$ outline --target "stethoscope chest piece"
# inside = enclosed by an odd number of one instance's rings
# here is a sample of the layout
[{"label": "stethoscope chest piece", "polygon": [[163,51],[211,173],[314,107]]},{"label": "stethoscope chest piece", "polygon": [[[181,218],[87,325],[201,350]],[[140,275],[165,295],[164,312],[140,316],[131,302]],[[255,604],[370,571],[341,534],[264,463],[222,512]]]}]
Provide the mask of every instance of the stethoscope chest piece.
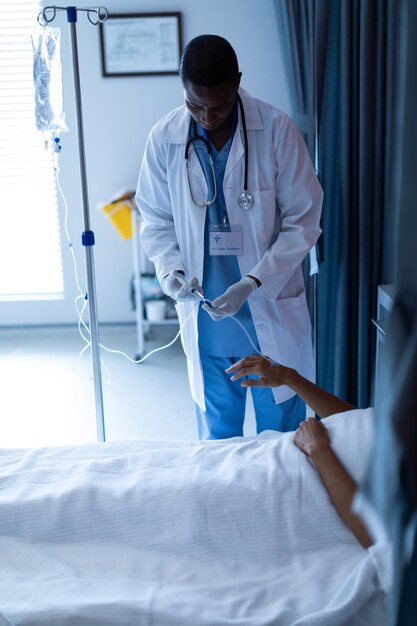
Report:
[{"label": "stethoscope chest piece", "polygon": [[254,201],[252,194],[251,194],[245,190],[238,196],[237,201],[238,204],[240,208],[246,210],[252,208]]}]

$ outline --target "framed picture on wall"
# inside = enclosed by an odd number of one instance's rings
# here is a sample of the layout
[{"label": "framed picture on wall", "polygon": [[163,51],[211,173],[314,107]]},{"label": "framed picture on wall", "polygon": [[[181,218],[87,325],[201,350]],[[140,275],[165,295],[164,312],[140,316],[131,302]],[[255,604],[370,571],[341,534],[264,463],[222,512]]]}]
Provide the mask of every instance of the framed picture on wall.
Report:
[{"label": "framed picture on wall", "polygon": [[182,49],[181,38],[181,12],[159,13],[110,14],[104,22],[99,24],[102,66],[103,77],[124,76],[178,74]]}]

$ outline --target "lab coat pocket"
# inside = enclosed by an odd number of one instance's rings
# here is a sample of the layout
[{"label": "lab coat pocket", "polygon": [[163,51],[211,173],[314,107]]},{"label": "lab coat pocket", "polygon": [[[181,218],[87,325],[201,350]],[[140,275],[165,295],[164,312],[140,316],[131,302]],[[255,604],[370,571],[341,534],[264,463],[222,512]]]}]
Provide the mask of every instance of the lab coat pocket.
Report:
[{"label": "lab coat pocket", "polygon": [[303,290],[298,296],[279,299],[277,301],[282,324],[287,336],[288,345],[293,348],[298,348],[302,346],[307,339],[311,338],[311,326],[305,293]]},{"label": "lab coat pocket", "polygon": [[256,235],[260,240],[270,242],[276,232],[278,215],[276,210],[275,193],[275,189],[268,189],[266,190],[253,190],[252,193],[254,200],[253,208],[247,211],[248,216],[252,221],[252,228]]}]

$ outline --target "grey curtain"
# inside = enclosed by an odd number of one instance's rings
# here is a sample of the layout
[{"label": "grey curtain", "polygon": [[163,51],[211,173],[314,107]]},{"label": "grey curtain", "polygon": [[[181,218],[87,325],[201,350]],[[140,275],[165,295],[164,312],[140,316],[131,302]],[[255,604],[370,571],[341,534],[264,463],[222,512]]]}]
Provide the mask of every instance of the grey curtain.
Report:
[{"label": "grey curtain", "polygon": [[[315,6],[316,0],[276,0],[275,4],[279,34],[285,67],[290,90],[290,96],[292,108],[292,117],[306,144],[312,161],[317,172],[316,132],[317,128],[315,80]],[[318,247],[315,246],[303,263],[303,268],[307,299],[313,330],[313,342],[314,348],[316,343],[315,321],[316,315],[316,277],[318,265]]]},{"label": "grey curtain", "polygon": [[318,150],[320,178],[325,194],[322,217],[323,239],[322,261],[317,280],[317,384],[358,406],[368,406],[371,402],[375,352],[375,337],[371,322],[376,313],[377,285],[393,281],[393,184],[392,180],[395,107],[395,93],[397,86],[398,0],[318,0],[316,4],[316,72],[318,124]]},{"label": "grey curtain", "polygon": [[417,172],[415,164],[415,154],[417,142],[417,83],[416,79],[417,57],[417,3],[413,0],[402,0],[399,45],[400,75],[396,124],[396,143],[393,155],[394,209],[398,214],[397,243],[394,305],[389,321],[383,357],[382,380],[378,382],[378,395],[376,409],[376,434],[368,478],[363,490],[373,503],[389,532],[393,546],[393,587],[389,625],[394,626],[414,626],[417,622],[417,422],[416,414],[417,398],[417,266],[416,259],[417,209]]},{"label": "grey curtain", "polygon": [[288,79],[294,121],[304,138],[313,162],[315,161],[315,145],[316,123],[314,45],[315,31],[315,0],[276,0],[275,2],[281,46]]},{"label": "grey curtain", "polygon": [[371,403],[375,347],[375,334],[370,320],[376,314],[377,285],[393,281],[393,238],[394,216],[392,200],[392,154],[394,134],[394,98],[396,87],[398,8],[398,0],[275,0],[278,25],[291,93],[295,122],[304,137],[324,191],[322,222],[323,233],[317,248],[320,271],[313,279],[308,278],[308,270],[304,266],[308,300],[313,323],[318,384],[358,406],[367,406]]}]

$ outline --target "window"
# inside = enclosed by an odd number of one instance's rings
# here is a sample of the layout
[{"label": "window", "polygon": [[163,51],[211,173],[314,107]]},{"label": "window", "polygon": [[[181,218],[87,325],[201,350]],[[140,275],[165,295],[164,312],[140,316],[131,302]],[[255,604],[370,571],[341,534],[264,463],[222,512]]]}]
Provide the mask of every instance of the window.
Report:
[{"label": "window", "polygon": [[0,5],[0,269],[0,300],[28,300],[61,299],[64,295],[63,276],[57,194],[52,153],[45,149],[43,135],[36,128],[33,77],[33,58],[31,36],[37,27],[37,16],[42,7],[36,0],[1,0]]}]

